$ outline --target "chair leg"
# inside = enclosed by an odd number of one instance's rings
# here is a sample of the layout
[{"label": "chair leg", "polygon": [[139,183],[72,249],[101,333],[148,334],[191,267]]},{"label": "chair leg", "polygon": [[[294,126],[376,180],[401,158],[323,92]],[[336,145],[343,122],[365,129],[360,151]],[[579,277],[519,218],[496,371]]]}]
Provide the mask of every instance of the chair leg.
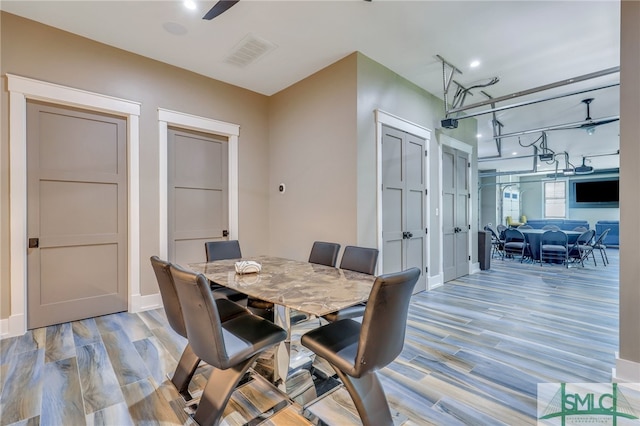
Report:
[{"label": "chair leg", "polygon": [[171,381],[185,401],[193,399],[188,391],[188,386],[199,364],[200,359],[193,351],[190,345],[188,342],[185,348],[178,363],[176,370],[173,375]]},{"label": "chair leg", "polygon": [[333,368],[349,393],[355,405],[364,426],[392,426],[393,422],[387,400],[381,384],[375,372],[368,373],[358,378],[350,377],[335,367]]},{"label": "chair leg", "polygon": [[258,353],[247,360],[225,370],[214,368],[206,384],[193,419],[201,426],[215,426],[219,424],[222,419],[225,408],[234,390],[239,382],[258,356]]}]

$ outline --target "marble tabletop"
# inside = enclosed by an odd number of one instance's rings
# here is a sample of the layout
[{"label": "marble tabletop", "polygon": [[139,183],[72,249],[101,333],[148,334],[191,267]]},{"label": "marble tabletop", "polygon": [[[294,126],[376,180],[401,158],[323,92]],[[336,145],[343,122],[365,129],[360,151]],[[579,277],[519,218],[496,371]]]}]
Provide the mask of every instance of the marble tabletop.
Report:
[{"label": "marble tabletop", "polygon": [[259,256],[240,260],[251,260],[260,263],[262,267],[261,272],[250,274],[236,274],[234,265],[240,259],[188,264],[189,268],[196,272],[204,274],[211,281],[259,299],[314,315],[321,316],[356,304],[368,299],[375,277],[370,275],[311,263],[267,256]]}]

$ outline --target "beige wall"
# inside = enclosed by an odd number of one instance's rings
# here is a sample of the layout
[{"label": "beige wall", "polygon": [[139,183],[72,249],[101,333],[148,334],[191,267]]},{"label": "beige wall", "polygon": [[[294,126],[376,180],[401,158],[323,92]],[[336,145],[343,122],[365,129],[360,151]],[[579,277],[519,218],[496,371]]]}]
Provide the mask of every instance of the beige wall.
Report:
[{"label": "beige wall", "polygon": [[[343,246],[357,243],[356,188],[357,175],[356,128],[356,55],[353,54],[278,93],[270,98],[269,108],[270,172],[269,184],[271,237],[270,254],[302,260],[307,260],[313,240],[338,242]],[[278,194],[278,186],[281,182],[286,185],[286,193]]]},{"label": "beige wall", "polygon": [[[374,110],[379,109],[433,131],[428,151],[430,179],[431,188],[429,188],[431,221],[428,225],[431,245],[428,254],[431,266],[429,277],[440,273],[440,230],[439,218],[435,214],[435,210],[439,208],[438,184],[440,175],[438,149],[438,137],[441,132],[474,147],[473,163],[475,164],[477,123],[475,119],[460,119],[458,130],[434,130],[440,128],[440,120],[444,118],[444,107],[442,101],[392,71],[361,54],[358,54],[358,234],[358,241],[363,244],[375,246],[376,178],[376,155]],[[476,220],[472,220],[472,259],[477,260],[477,243]],[[475,170],[471,180],[475,187],[471,189],[472,201],[474,205],[473,215],[477,215],[477,178]]]},{"label": "beige wall", "polygon": [[[637,363],[629,374],[631,380],[640,382],[640,270],[639,253],[637,248],[640,237],[640,223],[639,219],[640,205],[640,169],[638,165],[640,161],[640,50],[637,45],[640,38],[640,1],[621,1],[621,80],[620,151],[620,218],[621,226],[620,243],[620,334],[619,358]],[[618,368],[623,368],[619,363]]]},{"label": "beige wall", "polygon": [[[249,255],[268,252],[269,230],[268,203],[268,97],[204,77],[187,71],[104,45],[3,12],[2,17],[1,72],[18,75],[135,101],[141,102],[140,129],[140,231],[141,294],[157,294],[157,286],[148,259],[159,251],[158,180],[158,107],[240,124],[239,153],[239,229],[243,252]],[[0,319],[10,315],[8,225],[8,144],[6,79],[2,80],[2,128],[0,148],[1,170],[0,178],[1,212],[0,234],[2,238],[0,245]]]}]

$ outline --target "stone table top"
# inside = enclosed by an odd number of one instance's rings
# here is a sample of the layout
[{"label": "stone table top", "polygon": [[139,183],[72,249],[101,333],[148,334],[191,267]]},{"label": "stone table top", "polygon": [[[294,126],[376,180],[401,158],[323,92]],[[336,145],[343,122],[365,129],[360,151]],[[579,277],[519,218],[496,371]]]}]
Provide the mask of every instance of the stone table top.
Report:
[{"label": "stone table top", "polygon": [[[196,272],[204,274],[208,279],[218,284],[246,294],[252,297],[314,315],[321,316],[356,304],[367,300],[376,277],[371,275],[305,262],[267,256],[258,256],[251,258],[247,258],[188,264],[189,268]],[[261,272],[250,274],[236,274],[235,263],[241,260],[251,260],[262,264]]]}]

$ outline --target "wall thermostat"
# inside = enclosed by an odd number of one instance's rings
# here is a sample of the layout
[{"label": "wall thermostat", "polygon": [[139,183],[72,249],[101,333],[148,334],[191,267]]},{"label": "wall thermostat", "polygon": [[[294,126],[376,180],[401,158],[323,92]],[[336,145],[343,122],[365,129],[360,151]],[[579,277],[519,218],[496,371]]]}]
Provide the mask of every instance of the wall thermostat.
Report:
[{"label": "wall thermostat", "polygon": [[278,187],[278,191],[281,193],[285,193],[286,189],[286,187],[284,183],[280,183]]}]

